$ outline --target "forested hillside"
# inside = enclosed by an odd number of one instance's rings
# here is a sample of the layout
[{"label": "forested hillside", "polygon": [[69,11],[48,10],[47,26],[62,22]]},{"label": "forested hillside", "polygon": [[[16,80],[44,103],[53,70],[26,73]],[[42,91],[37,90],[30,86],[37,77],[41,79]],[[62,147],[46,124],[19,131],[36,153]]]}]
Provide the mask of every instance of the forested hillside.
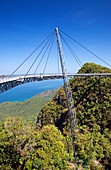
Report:
[{"label": "forested hillside", "polygon": [[[14,105],[10,105],[10,103],[5,103],[0,105],[1,120],[2,120],[9,116],[14,116],[8,118],[4,121],[5,122],[1,121],[0,128],[0,169],[3,170],[71,170],[87,170],[111,170],[111,77],[78,77],[70,79],[70,84],[72,91],[73,100],[74,104],[74,110],[76,111],[77,119],[77,123],[75,131],[74,129],[75,137],[75,141],[74,143],[76,151],[76,165],[74,160],[73,153],[71,138],[69,128],[68,110],[67,109],[65,92],[62,86],[55,95],[51,94],[54,97],[46,104],[45,102],[49,100],[46,96],[46,101],[42,100],[42,96],[35,97],[31,100],[26,101],[22,103],[15,103]],[[111,72],[111,70],[105,67],[92,63],[86,63],[79,71],[79,73],[90,73]],[[35,124],[36,117],[40,112],[38,119],[36,127],[32,126],[29,120]],[[21,116],[21,118],[16,116]]]},{"label": "forested hillside", "polygon": [[5,102],[0,104],[0,123],[2,123],[7,118],[11,116],[19,116],[21,117],[29,123],[34,126],[35,126],[36,120],[37,117],[39,113],[42,108],[48,101],[52,99],[52,98],[56,92],[56,90],[51,91],[50,89],[49,91],[43,92],[37,95],[32,98],[22,102]]},{"label": "forested hillside", "polygon": [[[80,164],[84,167],[89,167],[89,169],[111,169],[111,77],[78,77],[70,80],[75,109],[77,116],[77,127],[75,131],[76,138],[75,142],[78,165]],[[69,134],[68,116],[66,102],[66,98],[65,93],[63,88],[61,88],[50,102],[44,106],[38,118],[42,126],[49,124],[54,124],[62,132],[64,136],[68,136]],[[105,67],[100,66],[93,63],[86,63],[77,73],[100,73],[111,72],[111,70]],[[70,148],[67,146],[68,150]]]}]

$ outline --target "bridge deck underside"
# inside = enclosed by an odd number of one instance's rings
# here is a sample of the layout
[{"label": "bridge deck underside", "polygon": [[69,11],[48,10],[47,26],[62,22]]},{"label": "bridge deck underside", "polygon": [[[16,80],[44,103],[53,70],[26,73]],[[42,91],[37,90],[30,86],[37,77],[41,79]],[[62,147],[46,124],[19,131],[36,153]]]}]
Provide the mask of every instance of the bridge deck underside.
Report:
[{"label": "bridge deck underside", "polygon": [[[1,79],[0,82],[0,93],[6,91],[19,85],[24,84],[29,82],[40,81],[54,79],[61,79],[64,77],[60,74],[56,75],[58,74],[54,75],[46,75],[40,76],[42,75],[36,76],[32,76],[30,75],[26,77],[22,76],[9,77]],[[111,73],[96,73],[94,74],[69,74],[66,76],[71,77],[88,77],[95,76],[104,77],[111,76]]]},{"label": "bridge deck underside", "polygon": [[15,80],[9,81],[11,80],[1,83],[0,84],[0,93],[6,91],[19,85],[20,85],[31,82],[40,81],[54,79],[62,79],[62,76],[46,76],[48,77],[44,76],[42,77],[34,77],[24,78],[23,80],[23,78]]}]

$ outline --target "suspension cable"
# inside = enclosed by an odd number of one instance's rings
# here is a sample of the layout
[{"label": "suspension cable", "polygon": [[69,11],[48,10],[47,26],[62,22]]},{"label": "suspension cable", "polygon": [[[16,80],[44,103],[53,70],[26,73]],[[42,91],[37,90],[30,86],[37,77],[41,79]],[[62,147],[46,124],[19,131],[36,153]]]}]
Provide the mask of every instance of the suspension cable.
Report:
[{"label": "suspension cable", "polygon": [[43,70],[43,75],[44,73],[46,69],[46,68],[49,58],[52,48],[55,38],[54,37],[51,43],[50,49],[48,54],[46,62]]},{"label": "suspension cable", "polygon": [[48,39],[43,47],[37,56],[34,61],[25,75],[24,78],[26,77],[33,66],[39,57],[40,55],[43,51],[47,44],[50,40],[52,37],[48,37],[50,38]]},{"label": "suspension cable", "polygon": [[110,67],[111,67],[111,65],[109,64],[101,58],[94,53],[86,47],[77,41],[67,34],[61,30],[59,28],[60,33],[61,32],[69,38],[79,45],[91,54],[97,58]]},{"label": "suspension cable", "polygon": [[42,57],[38,65],[37,66],[35,72],[34,73],[35,75],[37,71],[45,55],[48,49],[54,38],[54,35],[48,44],[44,53],[42,56]]},{"label": "suspension cable", "polygon": [[82,63],[75,52],[73,50],[71,47],[61,34],[60,32],[61,39],[62,39],[69,50],[76,61],[81,68],[83,65]]},{"label": "suspension cable", "polygon": [[16,71],[30,58],[40,47],[50,36],[54,33],[54,31],[46,37],[39,46],[35,48],[32,52],[20,65],[12,72],[11,76],[13,76]]}]

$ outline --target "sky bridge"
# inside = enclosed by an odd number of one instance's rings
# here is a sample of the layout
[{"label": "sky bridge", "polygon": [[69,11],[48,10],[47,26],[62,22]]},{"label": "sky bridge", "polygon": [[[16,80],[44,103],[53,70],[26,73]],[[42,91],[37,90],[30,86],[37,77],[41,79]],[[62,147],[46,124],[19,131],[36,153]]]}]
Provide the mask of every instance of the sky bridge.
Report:
[{"label": "sky bridge", "polygon": [[[69,81],[68,81],[70,77],[107,77],[111,76],[111,72],[109,68],[109,73],[97,73],[99,72],[91,73],[86,71],[86,73],[78,73],[76,74],[72,73],[68,73],[66,67],[66,63],[64,58],[62,46],[61,41],[63,42],[73,57],[80,67],[84,66],[78,56],[66,40],[63,35],[67,36],[69,38],[74,42],[85,50],[92,55],[111,68],[111,65],[98,56],[80,43],[65,33],[61,30],[59,30],[56,26],[55,31],[53,31],[38,47],[36,47],[28,57],[14,70],[10,76],[0,76],[0,93],[1,93],[17,86],[20,85],[30,82],[47,80],[54,79],[63,79],[65,93],[66,95],[66,99],[68,111],[68,114],[70,122],[70,130],[72,141],[73,148],[75,161],[76,163],[76,153],[74,141],[75,141],[75,137],[74,130],[76,127],[76,113],[74,107],[74,101],[73,101],[71,89]],[[55,37],[55,32],[56,32],[57,47],[58,61],[58,73],[52,73],[46,74],[46,69],[49,59],[53,45]],[[31,64],[26,72],[26,74],[22,75],[17,74],[17,72],[27,61],[31,62]],[[30,60],[34,53],[38,51],[39,48],[41,50],[34,56],[36,56],[33,61],[29,61]],[[40,66],[41,64],[42,69],[42,73],[38,74],[38,70]],[[33,74],[29,73],[34,69],[34,73]],[[42,62],[45,60],[45,64]],[[53,63],[53,66],[55,66],[55,63]],[[59,68],[59,67],[61,68],[61,73]],[[46,54],[46,58],[44,59],[44,58]],[[40,120],[36,121],[39,122],[39,121]]]},{"label": "sky bridge", "polygon": [[[45,74],[43,75],[41,74],[35,75],[34,74],[28,75],[25,76],[25,75],[20,76],[22,75],[9,76],[5,76],[0,78],[0,93],[6,91],[19,85],[21,85],[29,82],[40,81],[46,80],[57,79],[63,79],[63,75],[61,74],[55,73],[51,73],[53,74]],[[91,76],[95,77],[99,76],[100,77],[106,77],[110,76],[111,78],[111,73],[93,73],[79,74],[69,73],[66,75],[68,78],[75,77],[91,77]]]},{"label": "sky bridge", "polygon": [[[64,84],[67,80],[66,79],[74,76],[75,77],[83,77],[98,76],[102,77],[111,76],[111,73],[84,73],[80,74],[72,73],[68,73],[69,70],[67,71],[63,55],[63,50],[62,52],[61,46],[64,44],[72,56],[75,61],[74,61],[74,63],[77,63],[80,68],[84,65],[83,64],[78,56],[65,38],[66,37],[71,40],[89,53],[98,59],[102,62],[109,67],[111,67],[111,65],[98,56],[80,43],[65,33],[61,30],[57,28],[55,28],[55,31],[54,31],[46,37],[42,43],[32,51],[32,52],[10,75],[1,75],[0,78],[0,93],[8,90],[22,84],[30,82],[46,80],[55,79],[64,79]],[[56,31],[57,44],[58,52],[57,57],[53,57],[57,59],[56,64],[55,64],[53,60],[48,66],[49,58],[51,56],[52,48],[54,48],[56,47],[53,47],[55,38],[55,33]],[[59,67],[58,68],[58,73],[46,73],[47,68],[51,66],[51,65]],[[29,61],[28,71],[26,68],[26,73],[24,74],[20,74],[16,73],[25,65],[25,68],[28,61]],[[32,60],[32,58],[34,54],[36,55],[35,59]],[[41,66],[42,70],[38,70]],[[33,70],[33,73],[30,72]],[[73,62],[71,59],[72,62],[69,63],[73,63]],[[61,43],[62,40],[62,45]]]}]

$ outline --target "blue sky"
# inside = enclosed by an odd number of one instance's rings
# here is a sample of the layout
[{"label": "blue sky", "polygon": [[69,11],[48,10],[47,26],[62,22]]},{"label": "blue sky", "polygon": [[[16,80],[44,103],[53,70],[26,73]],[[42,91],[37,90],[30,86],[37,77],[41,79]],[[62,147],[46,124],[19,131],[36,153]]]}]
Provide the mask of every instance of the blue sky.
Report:
[{"label": "blue sky", "polygon": [[[54,30],[56,26],[75,39],[80,42],[99,56],[106,61],[111,64],[111,0],[0,0],[0,74],[11,74],[14,70],[32,51],[42,40]],[[90,61],[98,63],[104,65],[104,64],[92,56],[87,53],[79,47],[71,42],[70,43],[75,49],[83,64],[84,63]],[[79,68],[79,67],[74,60],[74,63],[65,49],[64,52],[65,58],[69,68],[68,72],[76,72]],[[57,68],[55,68],[55,61],[54,50],[51,57],[52,60],[49,63],[49,69],[47,69],[47,72],[56,72]],[[26,73],[26,70],[31,62],[31,60],[25,67],[21,69],[19,73]]]}]

